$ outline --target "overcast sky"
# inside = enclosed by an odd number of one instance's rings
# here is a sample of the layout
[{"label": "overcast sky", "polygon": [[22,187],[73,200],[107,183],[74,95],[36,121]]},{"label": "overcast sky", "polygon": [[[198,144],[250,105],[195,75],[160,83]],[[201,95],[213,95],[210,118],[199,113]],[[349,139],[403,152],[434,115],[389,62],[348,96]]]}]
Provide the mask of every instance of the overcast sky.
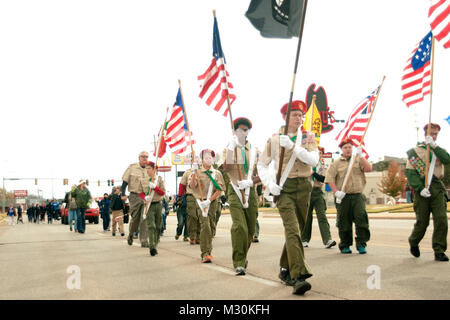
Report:
[{"label": "overcast sky", "polygon": [[[0,177],[41,178],[54,177],[53,194],[61,198],[68,187],[62,185],[62,178],[69,178],[70,184],[86,178],[90,180],[90,190],[96,195],[110,189],[104,184],[98,189],[96,180],[119,179],[128,165],[137,161],[139,151],[152,149],[153,138],[164,120],[166,108],[174,103],[180,78],[191,129],[195,136],[197,152],[207,147],[221,152],[231,137],[230,120],[210,109],[200,98],[197,77],[205,71],[212,59],[213,8],[217,10],[222,45],[237,98],[232,108],[234,117],[245,116],[251,119],[254,126],[248,139],[261,150],[268,137],[283,124],[279,109],[289,99],[297,40],[267,39],[261,37],[244,15],[250,0],[206,0],[140,1],[118,0],[0,1],[0,105],[2,124],[0,163]],[[335,111],[336,119],[346,119],[354,106],[379,85],[384,75],[386,77],[365,142],[372,162],[386,156],[405,157],[405,152],[416,143],[416,122],[421,129],[428,120],[429,100],[408,109],[401,100],[401,81],[402,71],[413,48],[430,30],[427,16],[429,0],[310,0],[308,6],[294,98],[304,100],[307,88],[313,83],[325,88],[331,110]],[[443,127],[437,142],[448,150],[450,127],[444,119],[449,115],[450,52],[437,42],[435,57],[432,120]],[[41,179],[36,187],[33,182],[6,182],[6,189],[27,189],[33,194],[42,189],[45,197],[52,196],[51,182]],[[333,131],[322,135],[321,144],[330,152],[339,151],[334,139],[344,124],[338,123]],[[165,175],[169,189],[175,193],[175,176],[173,172]]]}]

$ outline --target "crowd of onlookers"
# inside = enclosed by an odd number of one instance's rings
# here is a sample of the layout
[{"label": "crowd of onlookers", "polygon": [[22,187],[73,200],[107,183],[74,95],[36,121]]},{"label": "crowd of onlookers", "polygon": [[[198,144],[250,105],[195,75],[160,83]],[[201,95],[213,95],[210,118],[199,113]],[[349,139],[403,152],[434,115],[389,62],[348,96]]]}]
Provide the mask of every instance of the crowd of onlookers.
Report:
[{"label": "crowd of onlookers", "polygon": [[8,224],[11,225],[23,223],[23,215],[25,211],[28,219],[28,223],[45,223],[47,215],[47,223],[52,224],[54,220],[60,220],[60,203],[55,199],[50,199],[45,203],[34,203],[30,205],[25,209],[23,205],[19,204],[15,207],[11,202],[6,209],[8,220]]}]

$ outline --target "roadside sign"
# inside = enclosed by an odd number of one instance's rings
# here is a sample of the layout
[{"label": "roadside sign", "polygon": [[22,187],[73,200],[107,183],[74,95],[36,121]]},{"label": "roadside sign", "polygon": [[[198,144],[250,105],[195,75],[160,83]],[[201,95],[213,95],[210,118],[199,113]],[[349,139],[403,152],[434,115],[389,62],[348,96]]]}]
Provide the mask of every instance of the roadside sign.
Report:
[{"label": "roadside sign", "polygon": [[14,190],[14,197],[27,197],[28,195],[28,194],[27,190]]}]

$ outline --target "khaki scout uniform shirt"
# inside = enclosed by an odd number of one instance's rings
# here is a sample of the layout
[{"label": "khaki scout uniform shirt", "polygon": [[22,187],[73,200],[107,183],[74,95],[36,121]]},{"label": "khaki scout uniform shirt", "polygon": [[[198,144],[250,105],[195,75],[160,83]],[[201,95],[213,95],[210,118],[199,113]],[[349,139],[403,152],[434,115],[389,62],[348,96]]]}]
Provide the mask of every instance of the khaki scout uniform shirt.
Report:
[{"label": "khaki scout uniform shirt", "polygon": [[148,183],[149,177],[145,168],[146,167],[142,168],[139,163],[135,163],[130,166],[125,172],[122,177],[122,180],[128,183],[128,188],[129,192],[138,193],[147,192],[148,187]]},{"label": "khaki scout uniform shirt", "polygon": [[[206,173],[205,174],[206,169],[200,167],[197,171],[200,181],[203,198],[205,200],[207,199],[209,187],[212,182]],[[225,190],[225,183],[222,175],[219,170],[214,169],[211,166],[210,171],[215,170],[215,178],[214,178],[222,190]],[[197,199],[202,199],[200,195],[199,189],[197,185],[197,180],[196,176],[189,175],[188,183],[190,184],[193,178],[195,182],[195,188],[191,191],[193,191],[193,196]],[[213,185],[212,191],[213,195],[217,189]]]},{"label": "khaki scout uniform shirt", "polygon": [[[158,176],[157,179],[157,187],[158,187],[165,192],[166,190],[165,188],[165,184],[162,178],[163,177]],[[153,202],[157,202],[161,201],[164,196],[165,195],[160,195],[155,191],[152,201]],[[148,189],[150,180],[148,178],[146,185],[145,194],[147,194]],[[149,196],[151,193],[150,191]]]},{"label": "khaki scout uniform shirt", "polygon": [[[234,149],[232,159],[227,159],[227,155],[229,150],[226,147],[222,154],[222,163],[232,166],[226,172],[232,183],[236,186],[238,185],[238,181],[243,180],[251,179],[253,177],[247,178],[248,174],[245,173],[244,165],[244,161],[241,150],[238,146],[237,151],[237,155]],[[251,155],[250,151],[251,145],[247,142],[245,146],[246,148],[245,152],[250,172]],[[241,173],[241,179],[239,179],[239,169]],[[255,169],[253,172],[253,176],[255,176]]]},{"label": "khaki scout uniform shirt", "polygon": [[347,172],[348,167],[350,163],[350,158],[348,159],[342,156],[332,163],[326,175],[325,183],[334,183],[339,190],[343,191],[348,194],[362,193],[366,184],[366,179],[363,167],[361,163],[360,159],[356,159],[351,173],[349,177],[345,189],[346,190],[342,190],[344,179]]},{"label": "khaki scout uniform shirt", "polygon": [[[272,160],[275,160],[275,172],[278,172],[279,162],[279,155],[281,151],[280,140],[280,135],[284,133],[284,127],[281,127],[278,133],[273,134],[271,138],[269,138],[264,151],[261,155],[259,161],[265,165],[268,166]],[[296,159],[292,169],[287,178],[302,178],[309,177],[313,174],[312,167],[304,163],[297,158]],[[285,149],[283,161],[283,170],[285,169],[292,155],[293,151]],[[309,152],[317,150],[316,142],[312,143],[302,144],[302,147],[309,151]]]},{"label": "khaki scout uniform shirt", "polygon": [[[437,156],[433,175],[435,176],[439,179],[443,179],[444,177],[444,166]],[[426,149],[417,146],[414,149],[417,154],[421,160],[425,163],[426,163]],[[415,169],[408,160],[407,162],[406,169],[408,169],[415,170]],[[430,164],[431,166],[431,161],[432,159],[430,156]],[[431,147],[430,150],[431,152]]]},{"label": "khaki scout uniform shirt", "polygon": [[182,184],[186,186],[186,194],[193,194],[193,192],[189,185],[188,180],[193,170],[189,169],[185,171],[180,182]]}]

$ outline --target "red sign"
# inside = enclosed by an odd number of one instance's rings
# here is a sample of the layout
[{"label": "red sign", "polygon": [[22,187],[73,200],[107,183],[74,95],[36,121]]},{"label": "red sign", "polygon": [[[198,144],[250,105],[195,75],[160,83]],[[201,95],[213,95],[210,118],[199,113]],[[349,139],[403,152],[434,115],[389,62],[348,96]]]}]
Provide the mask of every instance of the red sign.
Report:
[{"label": "red sign", "polygon": [[322,158],[332,158],[332,153],[330,152],[328,153],[324,153],[322,156]]},{"label": "red sign", "polygon": [[170,172],[171,170],[171,166],[158,166],[158,169],[156,169],[160,172]]},{"label": "red sign", "polygon": [[27,190],[14,190],[14,197],[27,197],[28,195],[28,194]]}]

